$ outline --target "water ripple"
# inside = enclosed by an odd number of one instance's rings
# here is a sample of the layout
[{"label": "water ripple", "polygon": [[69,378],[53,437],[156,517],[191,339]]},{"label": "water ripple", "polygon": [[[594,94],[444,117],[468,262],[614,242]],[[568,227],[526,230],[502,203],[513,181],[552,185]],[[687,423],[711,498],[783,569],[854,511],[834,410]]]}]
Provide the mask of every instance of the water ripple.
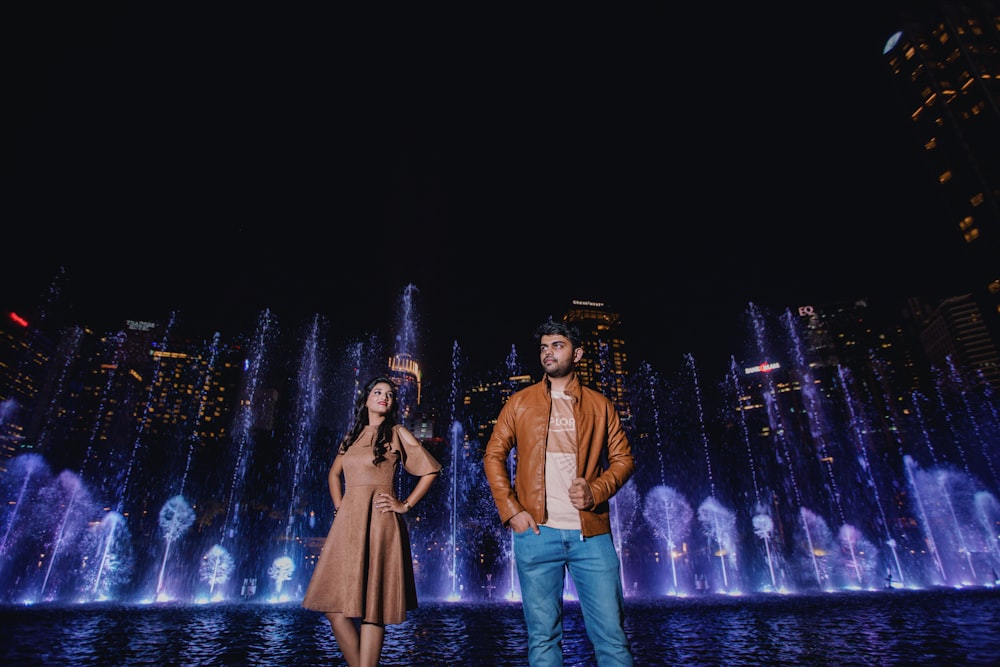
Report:
[{"label": "water ripple", "polygon": [[[778,597],[774,596],[676,598],[627,602],[626,626],[638,665],[733,666],[827,666],[994,665],[1000,650],[1000,589],[907,591]],[[324,616],[290,605],[228,604],[205,606],[0,606],[5,639],[0,645],[0,664],[67,667],[165,665],[188,667],[306,667],[344,664]],[[523,667],[526,663],[526,639],[520,605],[500,601],[489,604],[426,602],[404,624],[387,628],[383,666],[466,666]],[[593,667],[594,661],[578,605],[567,602],[564,650],[566,667]]]}]

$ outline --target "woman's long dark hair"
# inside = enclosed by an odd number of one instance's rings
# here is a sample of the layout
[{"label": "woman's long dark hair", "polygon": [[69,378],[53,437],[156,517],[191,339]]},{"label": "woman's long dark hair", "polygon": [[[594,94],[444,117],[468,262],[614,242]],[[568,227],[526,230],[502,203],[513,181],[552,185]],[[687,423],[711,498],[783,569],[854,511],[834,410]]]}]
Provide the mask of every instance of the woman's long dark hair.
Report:
[{"label": "woman's long dark hair", "polygon": [[392,397],[384,421],[379,425],[373,446],[373,463],[377,465],[384,461],[391,441],[393,428],[398,422],[398,414],[399,406],[395,383],[387,377],[379,376],[368,381],[356,401],[354,423],[341,442],[339,448],[339,453],[344,454],[347,450],[358,438],[364,427],[369,424],[366,403],[371,392],[377,383],[385,383],[392,387]]}]

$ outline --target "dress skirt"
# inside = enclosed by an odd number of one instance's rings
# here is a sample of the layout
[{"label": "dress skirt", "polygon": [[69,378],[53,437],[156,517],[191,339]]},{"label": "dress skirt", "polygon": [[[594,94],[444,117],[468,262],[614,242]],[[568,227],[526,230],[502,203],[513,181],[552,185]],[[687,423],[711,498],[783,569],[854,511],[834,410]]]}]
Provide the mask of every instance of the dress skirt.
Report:
[{"label": "dress skirt", "polygon": [[407,611],[416,609],[418,605],[408,530],[403,516],[394,512],[378,512],[373,505],[378,493],[394,494],[395,473],[400,466],[415,477],[440,471],[440,465],[423,446],[404,446],[395,433],[385,460],[378,465],[373,464],[372,448],[376,427],[368,426],[343,456],[344,493],[340,507],[329,531],[302,603],[305,608],[322,612],[338,612],[363,622],[387,625],[405,622]]}]

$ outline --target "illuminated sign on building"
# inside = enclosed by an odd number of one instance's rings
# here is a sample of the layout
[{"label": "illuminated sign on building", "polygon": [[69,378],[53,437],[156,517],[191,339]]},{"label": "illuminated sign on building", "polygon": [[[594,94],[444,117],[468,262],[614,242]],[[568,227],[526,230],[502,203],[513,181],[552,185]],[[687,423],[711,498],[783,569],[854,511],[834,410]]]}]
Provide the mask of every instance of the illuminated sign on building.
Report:
[{"label": "illuminated sign on building", "polygon": [[156,324],[152,322],[139,321],[135,320],[127,320],[126,325],[130,330],[141,331],[149,331],[155,328]]},{"label": "illuminated sign on building", "polygon": [[745,374],[766,373],[780,368],[780,364],[776,361],[771,363],[764,363],[756,366],[748,367],[744,369]]},{"label": "illuminated sign on building", "polygon": [[605,303],[599,302],[585,301],[577,300],[573,300],[571,304],[575,306],[596,307],[603,308]]}]

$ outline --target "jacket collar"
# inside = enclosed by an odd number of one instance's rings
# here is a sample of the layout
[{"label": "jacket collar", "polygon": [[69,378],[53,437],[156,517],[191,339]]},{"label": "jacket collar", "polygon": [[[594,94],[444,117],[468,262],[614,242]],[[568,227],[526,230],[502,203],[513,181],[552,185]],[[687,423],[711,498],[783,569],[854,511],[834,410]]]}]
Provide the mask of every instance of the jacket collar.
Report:
[{"label": "jacket collar", "polygon": [[[566,386],[564,393],[578,399],[581,393],[581,385],[578,376],[574,370],[571,374],[570,379]],[[550,396],[552,390],[551,381],[548,375],[543,375],[543,382],[547,392]]]}]

